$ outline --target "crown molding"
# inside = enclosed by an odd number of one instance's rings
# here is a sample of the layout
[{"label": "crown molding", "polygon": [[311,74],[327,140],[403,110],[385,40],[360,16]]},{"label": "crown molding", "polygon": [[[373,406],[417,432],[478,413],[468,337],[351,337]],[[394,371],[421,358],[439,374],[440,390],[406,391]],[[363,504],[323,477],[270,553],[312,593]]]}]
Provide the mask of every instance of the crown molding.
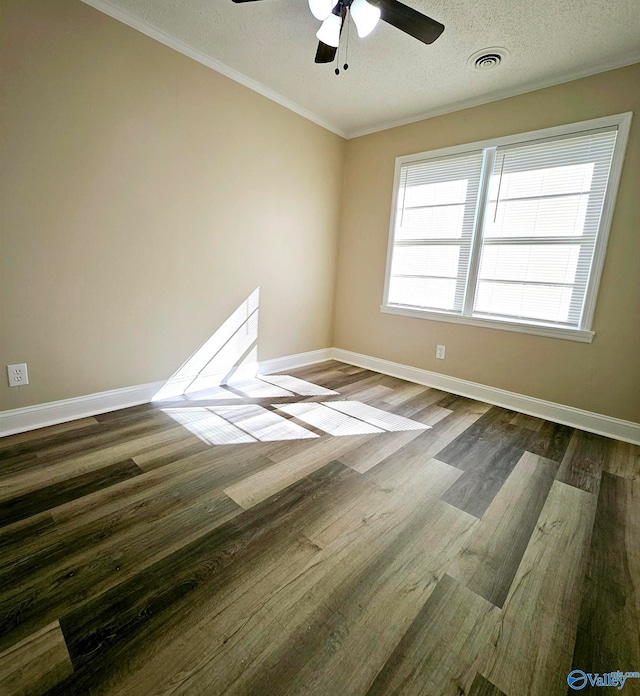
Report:
[{"label": "crown molding", "polygon": [[123,10],[107,0],[80,0],[85,4],[138,31],[172,49],[241,84],[295,113],[341,137],[346,138],[345,132],[310,111],[286,98],[259,82],[196,49],[191,47],[180,40],[151,25],[127,11]]},{"label": "crown molding", "polygon": [[640,49],[613,60],[578,70],[562,73],[551,78],[529,82],[469,99],[460,101],[411,116],[364,129],[347,132],[346,138],[351,139],[418,122],[424,120],[501,100],[573,81],[601,73],[635,64],[640,62]]}]

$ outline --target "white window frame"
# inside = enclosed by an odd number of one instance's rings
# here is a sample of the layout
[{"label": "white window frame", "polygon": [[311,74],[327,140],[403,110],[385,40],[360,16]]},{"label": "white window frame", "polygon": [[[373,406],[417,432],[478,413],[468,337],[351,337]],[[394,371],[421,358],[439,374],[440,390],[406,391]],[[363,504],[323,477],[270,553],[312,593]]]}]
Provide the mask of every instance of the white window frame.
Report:
[{"label": "white window frame", "polygon": [[[396,158],[395,163],[391,216],[387,254],[383,302],[380,309],[383,313],[497,329],[590,343],[595,333],[592,329],[593,318],[606,250],[633,112],[626,113],[570,124],[450,147]],[[494,149],[501,146],[525,143],[529,141],[568,135],[576,135],[582,132],[616,126],[618,131],[598,230],[595,243],[593,259],[587,285],[581,324],[579,328],[550,326],[524,321],[481,318],[444,311],[418,308],[388,303],[401,168],[404,164],[474,151]],[[477,258],[480,252],[483,217],[485,211],[484,206],[478,209],[471,251],[471,260],[467,283],[475,285],[478,268]],[[487,157],[485,152],[480,186],[483,193],[488,185],[492,168],[491,157]],[[464,311],[470,311],[466,301]]]}]

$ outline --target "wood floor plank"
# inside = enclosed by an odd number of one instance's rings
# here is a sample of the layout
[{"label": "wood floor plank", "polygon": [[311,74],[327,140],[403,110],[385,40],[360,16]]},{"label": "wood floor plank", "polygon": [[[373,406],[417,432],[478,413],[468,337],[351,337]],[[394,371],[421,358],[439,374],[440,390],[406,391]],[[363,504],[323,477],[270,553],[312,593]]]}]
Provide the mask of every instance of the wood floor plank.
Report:
[{"label": "wood floor plank", "polygon": [[[236,564],[235,581],[229,580],[218,587],[213,599],[206,600],[199,595],[198,603],[190,605],[187,617],[175,614],[156,631],[143,633],[138,640],[133,640],[120,650],[113,649],[112,654],[101,660],[99,670],[87,669],[77,684],[72,677],[61,694],[80,692],[83,683],[90,684],[92,696],[101,696],[109,694],[141,694],[162,693],[168,687],[175,689],[192,679],[198,680],[200,672],[214,656],[227,648],[249,626],[265,637],[282,632],[274,610],[270,609],[272,603],[277,607],[280,595],[294,579],[302,573],[320,550],[302,536],[272,540],[270,544],[271,554],[253,557],[250,562]],[[208,696],[223,694],[222,680],[215,678],[207,680]],[[260,618],[254,618],[261,612]]]},{"label": "wood floor plank", "polygon": [[91,439],[100,433],[101,427],[99,423],[94,423],[78,429],[73,429],[69,431],[65,431],[50,435],[42,439],[26,440],[11,446],[8,445],[0,450],[0,475],[2,475],[3,469],[1,464],[7,460],[17,459],[21,456],[32,454],[42,460],[46,453],[62,444],[78,441],[84,438]]},{"label": "wood floor plank", "polygon": [[231,445],[213,445],[200,441],[196,442],[185,440],[158,447],[133,457],[134,462],[144,471],[148,472],[177,463],[181,466],[197,465],[203,462],[210,462],[212,466],[223,461],[236,463],[251,460],[257,456],[266,457],[281,449],[280,445],[286,445],[287,443],[258,442],[250,443],[238,443]]},{"label": "wood floor plank", "polygon": [[119,422],[130,422],[139,417],[147,416],[149,413],[158,409],[161,402],[155,401],[145,403],[121,409],[114,410],[95,415],[96,420],[103,424],[107,424]]},{"label": "wood floor plank", "polygon": [[73,668],[59,623],[56,620],[0,654],[0,693],[10,696],[40,696],[61,682],[73,672]]},{"label": "wood floor plank", "polygon": [[[110,647],[109,655],[101,654],[97,666],[87,670],[83,677],[92,688],[92,694],[115,693],[132,694],[162,691],[166,683],[176,684],[196,677],[218,653],[237,648],[235,642],[248,631],[251,640],[268,640],[271,635],[283,637],[279,617],[284,610],[281,605],[291,601],[291,581],[299,576],[307,577],[320,548],[298,533],[300,526],[313,525],[314,517],[324,518],[342,502],[357,496],[366,482],[359,475],[347,468],[337,464],[325,468],[283,492],[282,496],[253,507],[240,522],[244,526],[220,548],[220,558],[225,559],[225,548],[233,554],[233,562],[219,564],[211,581],[194,588],[198,599],[166,613],[156,622],[153,614],[143,615],[157,628],[146,627],[138,636],[124,636],[124,645]],[[216,678],[207,680],[207,695],[225,693],[222,680]],[[260,509],[266,507],[269,521],[266,543],[260,522],[252,523],[261,518]],[[162,592],[164,579],[160,576],[157,591]],[[268,514],[268,510],[283,517],[279,520]],[[255,630],[256,625],[263,627],[265,631]],[[357,543],[357,536],[350,540]]]},{"label": "wood floor plank", "polygon": [[[580,669],[586,672],[602,674],[620,669],[624,672],[634,670],[640,665],[640,482],[604,472],[599,495],[576,642],[571,669]],[[637,693],[640,689],[640,680],[630,680],[624,687],[625,693]],[[602,689],[588,684],[583,693],[600,693]]]},{"label": "wood floor plank", "polygon": [[[22,593],[47,589],[50,582],[52,592],[65,592],[88,579],[79,576],[81,570],[92,569],[95,590],[99,589],[101,580],[110,580],[109,566],[111,560],[119,575],[126,575],[134,571],[157,553],[169,553],[171,547],[185,543],[184,538],[218,523],[221,518],[240,509],[204,477],[200,476],[172,484],[170,489],[157,488],[144,497],[137,496],[108,515],[92,514],[76,518],[69,524],[56,525],[44,545],[34,542],[34,548],[17,562],[3,568],[0,577],[4,585],[0,596],[3,602]],[[100,568],[107,578],[100,578]]]},{"label": "wood floor plank", "polygon": [[512,424],[516,426],[539,432],[546,422],[543,419],[521,413],[517,413],[510,422]]},{"label": "wood floor plank", "polygon": [[347,534],[361,533],[384,520],[388,523],[390,518],[398,514],[398,509],[410,510],[412,506],[430,506],[462,473],[453,467],[432,459],[404,481],[402,485],[391,487],[380,486],[366,477],[358,477],[359,487],[343,488],[344,499],[336,500],[336,505],[327,510],[325,514],[317,514],[312,522],[306,522],[302,530],[306,536],[321,547],[325,548]]},{"label": "wood floor plank", "polygon": [[[287,636],[280,646],[269,645],[267,655],[258,655],[226,691],[230,694],[256,693],[261,690],[274,696],[293,694],[316,696],[328,694],[363,694],[376,676],[379,665],[384,664],[445,571],[448,562],[475,523],[472,518],[433,500],[430,505],[415,506],[392,524],[383,519],[375,533],[353,535],[349,544],[343,536],[336,541],[341,550],[328,547],[318,554],[317,561],[327,558],[328,567],[311,580],[306,578],[299,583],[307,591],[297,599],[298,587],[288,587],[296,601],[284,615],[283,621]],[[309,612],[309,597],[314,597],[314,608]],[[191,693],[189,688],[177,693]],[[207,694],[201,685],[199,693]]]},{"label": "wood floor plank", "polygon": [[371,439],[341,455],[339,459],[342,463],[361,473],[366,472],[419,436],[424,431],[412,430],[398,433],[381,433],[376,439]]},{"label": "wood floor plank", "polygon": [[[112,651],[120,655],[137,636],[161,629],[170,618],[177,616],[181,621],[187,609],[197,610],[197,603],[187,602],[194,594],[212,596],[231,582],[237,582],[237,573],[248,565],[260,562],[265,556],[273,558],[270,543],[274,540],[299,538],[296,521],[308,511],[314,512],[322,503],[331,504],[330,494],[335,483],[358,474],[337,463],[315,472],[282,493],[247,511],[160,561],[119,586],[97,597],[80,608],[62,617],[61,623],[75,668],[89,667],[89,676]],[[85,670],[78,678],[88,678]]]},{"label": "wood floor plank", "polygon": [[479,673],[477,673],[471,686],[468,696],[505,696],[504,692],[501,691],[484,677]]},{"label": "wood floor plank", "polygon": [[562,461],[574,431],[572,427],[546,421],[539,430],[532,433],[525,446],[526,450],[545,458],[557,461]]},{"label": "wood floor plank", "polygon": [[[327,374],[345,374],[342,370],[346,364],[333,360],[330,360],[287,370],[287,374],[312,382],[323,377]],[[356,370],[352,370],[352,373],[363,372],[363,367]]]},{"label": "wood floor plank", "polygon": [[0,449],[3,449],[27,442],[40,441],[51,436],[84,428],[90,425],[94,425],[98,423],[95,417],[87,417],[85,418],[65,422],[50,426],[3,437],[0,437]]},{"label": "wood floor plank", "polygon": [[[214,625],[202,626],[188,653],[189,661],[181,665],[180,678],[184,680],[175,693],[204,694],[346,694],[363,693],[375,675],[379,662],[384,661],[441,575],[452,552],[474,523],[474,519],[433,499],[430,506],[396,506],[393,518],[381,517],[362,533],[343,536],[317,554],[307,568],[247,622],[226,645],[210,649],[217,632]],[[234,656],[240,648],[244,660],[240,663]]]},{"label": "wood floor plank", "polygon": [[338,459],[351,449],[364,443],[369,436],[365,435],[337,437],[321,441],[317,441],[304,450],[302,454],[296,454],[235,484],[224,489],[225,493],[238,504],[247,509],[279,492],[308,475],[321,468],[333,460]]},{"label": "wood floor plank", "polygon": [[562,460],[557,476],[558,480],[591,493],[597,496],[602,472],[612,454],[613,448],[613,441],[603,436],[576,430],[571,438],[570,443]]},{"label": "wood floor plank", "polygon": [[344,374],[349,375],[366,373],[371,375],[371,371],[365,368],[347,363],[338,361],[333,361],[334,367]]},{"label": "wood floor plank", "polygon": [[[424,391],[409,399],[400,403],[391,404],[389,399],[383,399],[380,408],[388,408],[399,415],[411,418],[415,414],[430,406],[437,408],[445,408],[439,405],[446,393],[432,388],[426,388]],[[451,412],[452,409],[445,409]],[[490,408],[487,404],[486,408]]]},{"label": "wood floor plank", "polygon": [[613,446],[613,450],[610,456],[605,463],[604,470],[611,474],[636,481],[640,480],[640,445],[631,444],[626,442],[616,441]]},{"label": "wood floor plank", "polygon": [[149,451],[133,457],[133,461],[144,471],[149,471],[202,452],[209,450],[211,445],[199,439],[195,438],[191,440],[180,441],[156,448]]},{"label": "wood floor plank", "polygon": [[507,447],[524,449],[532,432],[515,426],[510,423],[515,413],[499,407],[491,407],[484,413],[466,430],[437,454],[438,459],[464,470],[470,469],[494,455],[497,447]]},{"label": "wood floor plank", "polygon": [[525,452],[500,490],[492,501],[468,542],[447,571],[450,576],[497,606],[502,608],[558,469],[558,463]]},{"label": "wood floor plank", "polygon": [[394,390],[387,386],[378,383],[375,379],[371,385],[364,389],[347,388],[341,391],[340,397],[344,399],[345,396],[354,401],[359,401],[369,403],[374,403],[379,400],[381,401],[394,394]]},{"label": "wood floor plank", "polygon": [[[3,575],[0,593],[0,648],[6,647],[33,631],[35,627],[77,606],[81,606],[97,593],[105,592],[131,579],[148,567],[212,531],[240,513],[241,509],[219,490],[203,492],[198,490],[196,499],[187,506],[181,505],[172,514],[159,517],[157,510],[145,511],[149,518],[143,522],[130,515],[138,509],[124,510],[119,518],[111,517],[107,521],[99,520],[74,533],[66,535],[59,534],[58,544],[48,547],[21,563],[12,565]],[[172,497],[171,492],[163,502]]]},{"label": "wood floor plank", "polygon": [[78,455],[54,464],[44,465],[42,468],[9,478],[0,481],[0,501],[4,501],[36,490],[45,485],[53,485],[67,480],[131,458],[160,446],[181,440],[190,435],[182,426],[176,426],[145,436],[113,445],[82,455]]},{"label": "wood floor plank", "polygon": [[67,504],[55,510],[53,514],[59,530],[80,528],[89,521],[107,518],[112,515],[119,517],[123,511],[133,505],[139,506],[141,512],[155,507],[155,503],[171,495],[180,504],[187,500],[181,496],[201,493],[223,488],[250,476],[272,464],[267,455],[274,449],[274,443],[253,443],[244,445],[210,447],[205,450],[144,473],[142,477],[134,478]]},{"label": "wood floor plank", "polygon": [[420,611],[367,692],[367,696],[433,696],[451,696],[468,693],[476,672],[479,659],[486,642],[487,635],[499,619],[499,609],[460,584],[449,576],[445,575]]},{"label": "wood floor plank", "polygon": [[299,367],[293,368],[287,371],[287,374],[291,374],[306,379],[313,375],[322,374],[328,371],[335,370],[346,365],[347,363],[336,361],[338,360],[331,359],[313,363]]},{"label": "wood floor plank", "polygon": [[318,375],[314,378],[308,380],[328,389],[337,391],[341,396],[350,395],[354,395],[370,386],[375,385],[379,379],[379,374],[376,378],[376,373],[366,370],[360,370],[359,372],[350,374],[337,370],[334,373],[328,372]]},{"label": "wood floor plank", "polygon": [[[239,472],[227,469],[219,474],[215,466],[210,469],[206,463],[196,466],[194,462],[180,463],[128,480],[57,508],[40,522],[29,538],[30,520],[12,525],[0,538],[18,536],[17,544],[25,543],[24,552],[19,559],[6,559],[3,553],[0,563],[0,594],[7,594],[7,589],[14,585],[29,586],[33,583],[39,583],[42,575],[51,573],[64,574],[63,569],[70,563],[90,552],[100,553],[107,544],[114,543],[139,529],[141,534],[147,534],[163,519],[169,523],[182,510],[186,510],[220,488],[221,483],[232,481],[233,475],[242,476],[243,467]],[[252,472],[269,461],[263,459],[255,462],[252,467],[244,470]],[[182,538],[183,528],[176,529],[176,539]],[[21,526],[26,528],[19,533],[11,531]]]},{"label": "wood floor plank", "polygon": [[70,501],[142,474],[141,470],[132,459],[127,461],[111,465],[59,483],[42,487],[34,491],[0,503],[0,527],[56,507]]},{"label": "wood floor plank", "polygon": [[570,671],[588,553],[596,506],[596,496],[556,480],[553,484],[503,607],[500,623],[491,636],[486,638],[486,649],[479,671],[505,693],[526,696],[549,696],[567,692],[566,676]]},{"label": "wood floor plank", "polygon": [[446,409],[436,405],[430,405],[412,415],[412,419],[430,426],[435,425],[454,412],[449,409]]},{"label": "wood floor plank", "polygon": [[[454,410],[464,409],[470,411],[475,410],[473,408],[483,403],[467,397],[447,392],[442,392],[442,398],[436,403],[442,407]],[[488,404],[487,409],[492,408]]]},{"label": "wood floor plank", "polygon": [[408,382],[404,382],[402,385],[394,389],[392,394],[385,397],[384,400],[388,405],[393,406],[400,405],[421,395],[426,393],[429,389],[429,387]]},{"label": "wood floor plank", "polygon": [[27,452],[26,453],[18,454],[4,458],[0,462],[0,478],[12,476],[31,468],[41,466],[41,461],[35,452],[31,453]]},{"label": "wood floor plank", "polygon": [[477,461],[474,466],[467,462],[468,469],[463,473],[442,497],[444,501],[477,517],[482,517],[515,467],[522,454],[521,449],[508,445],[504,445],[499,447],[493,446],[491,454],[486,455]]},{"label": "wood floor plank", "polygon": [[[37,453],[46,465],[69,459],[80,454],[89,454],[116,444],[120,444],[157,433],[169,427],[175,427],[175,422],[160,409],[150,409],[137,415],[110,421],[67,433],[62,433],[47,440],[42,446],[37,448]],[[185,431],[186,436],[191,434]]]},{"label": "wood floor plank", "polygon": [[480,414],[462,410],[453,413],[440,421],[429,430],[422,433],[413,440],[364,474],[362,474],[386,488],[392,488],[403,485],[422,471],[436,455],[440,451],[449,443],[466,430],[479,418]]},{"label": "wood floor plank", "polygon": [[4,527],[0,529],[0,574],[5,570],[29,558],[35,553],[43,548],[42,540],[47,538],[47,543],[53,544],[57,534],[56,525],[50,512],[45,512]]}]

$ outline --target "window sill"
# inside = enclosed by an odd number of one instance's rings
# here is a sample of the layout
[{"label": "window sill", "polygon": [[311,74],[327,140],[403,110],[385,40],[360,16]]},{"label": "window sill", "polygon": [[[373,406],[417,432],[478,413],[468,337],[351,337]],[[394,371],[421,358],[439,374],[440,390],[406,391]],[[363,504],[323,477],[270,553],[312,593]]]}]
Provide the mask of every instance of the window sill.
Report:
[{"label": "window sill", "polygon": [[474,317],[463,316],[428,310],[423,310],[400,305],[381,305],[380,310],[384,313],[416,318],[488,328],[535,335],[585,343],[591,343],[595,332],[585,330],[543,326],[508,321],[485,319]]}]

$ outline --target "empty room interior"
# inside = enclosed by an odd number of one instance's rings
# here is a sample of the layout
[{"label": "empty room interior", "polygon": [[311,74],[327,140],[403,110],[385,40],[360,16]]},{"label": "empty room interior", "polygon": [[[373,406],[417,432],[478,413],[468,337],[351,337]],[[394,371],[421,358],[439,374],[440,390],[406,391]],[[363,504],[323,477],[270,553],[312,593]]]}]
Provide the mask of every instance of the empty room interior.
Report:
[{"label": "empty room interior", "polygon": [[640,692],[640,6],[636,0],[454,0],[1,0],[0,10],[0,695],[255,696],[546,696]]}]

